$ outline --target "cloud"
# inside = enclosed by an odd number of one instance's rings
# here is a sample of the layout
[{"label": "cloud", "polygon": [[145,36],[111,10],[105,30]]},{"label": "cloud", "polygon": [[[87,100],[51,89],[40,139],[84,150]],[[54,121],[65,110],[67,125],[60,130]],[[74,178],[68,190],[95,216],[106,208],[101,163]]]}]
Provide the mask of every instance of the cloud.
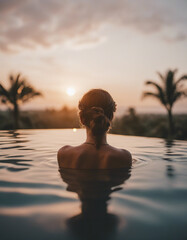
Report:
[{"label": "cloud", "polygon": [[165,35],[164,40],[169,43],[173,43],[186,40],[187,38],[187,34],[183,33],[179,33],[174,36],[166,36]]},{"label": "cloud", "polygon": [[[152,0],[66,0],[0,0],[0,50],[5,51],[19,50],[23,48],[35,48],[39,46],[48,47],[58,44],[64,44],[70,41],[74,42],[76,46],[80,45],[81,47],[90,43],[100,43],[105,36],[100,36],[99,30],[106,25],[120,26],[135,29],[145,34],[148,34],[160,31],[166,27],[173,27],[178,35],[178,28],[183,29],[181,35],[186,36],[187,32],[185,27],[187,23],[186,10],[187,5],[185,1],[181,0],[161,0],[156,1]],[[176,41],[184,40],[184,37],[176,39]]]},{"label": "cloud", "polygon": [[72,40],[69,40],[66,45],[69,48],[75,50],[79,50],[93,47],[97,45],[101,44],[106,41],[106,37],[97,36],[96,34],[91,34],[89,35],[81,37],[83,38],[79,37]]}]

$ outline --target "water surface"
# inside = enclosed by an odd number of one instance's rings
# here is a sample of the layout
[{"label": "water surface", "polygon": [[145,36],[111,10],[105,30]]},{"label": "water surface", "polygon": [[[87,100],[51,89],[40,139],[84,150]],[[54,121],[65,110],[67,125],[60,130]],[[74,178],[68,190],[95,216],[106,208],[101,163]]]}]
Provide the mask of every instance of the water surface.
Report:
[{"label": "water surface", "polygon": [[187,141],[166,141],[162,139],[114,135],[108,135],[108,142],[117,147],[125,148],[132,152],[134,160],[132,169],[128,171],[79,171],[67,170],[59,173],[56,158],[57,149],[66,144],[77,145],[84,141],[85,135],[84,130],[69,130],[22,130],[15,132],[0,131],[0,239],[17,239],[21,240],[40,239],[65,239],[69,240],[78,239],[137,239],[172,239],[187,240]]}]

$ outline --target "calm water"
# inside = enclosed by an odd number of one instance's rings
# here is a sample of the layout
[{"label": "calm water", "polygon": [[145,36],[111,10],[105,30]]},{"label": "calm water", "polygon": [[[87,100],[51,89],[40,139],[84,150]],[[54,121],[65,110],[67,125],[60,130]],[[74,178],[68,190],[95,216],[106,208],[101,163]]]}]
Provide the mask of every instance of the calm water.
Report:
[{"label": "calm water", "polygon": [[84,141],[85,135],[84,130],[79,130],[75,132],[71,130],[21,130],[15,133],[3,131],[0,132],[0,240],[10,239],[27,240],[35,239],[44,240],[69,239],[124,239],[129,240],[133,239],[151,240],[158,239],[187,240],[187,142],[181,141],[167,142],[161,139],[113,135],[107,136],[110,144],[130,150],[135,160],[131,171],[87,171],[65,170],[59,174],[56,158],[56,152],[63,145],[67,144],[76,145]]}]

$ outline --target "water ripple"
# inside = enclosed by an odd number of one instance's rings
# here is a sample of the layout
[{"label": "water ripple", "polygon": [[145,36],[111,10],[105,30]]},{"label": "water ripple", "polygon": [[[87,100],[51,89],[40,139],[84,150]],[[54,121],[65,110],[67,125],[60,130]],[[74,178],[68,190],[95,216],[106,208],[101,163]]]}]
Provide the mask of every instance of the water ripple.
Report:
[{"label": "water ripple", "polygon": [[[99,182],[91,184],[95,190],[94,195],[88,180],[81,179],[75,174],[74,180],[69,187],[67,180],[73,178],[71,174],[61,179],[62,175],[58,173],[57,152],[60,147],[67,144],[77,145],[84,141],[85,134],[84,130],[78,130],[74,132],[70,129],[64,130],[30,130],[8,131],[0,131],[0,222],[6,238],[8,232],[12,232],[12,239],[43,239],[62,239],[62,235],[67,221],[67,215],[76,224],[80,218],[80,202],[78,205],[78,197],[83,200],[84,210],[89,206],[89,200],[85,206],[85,201],[97,196],[107,200],[108,206],[108,216],[114,215],[118,220],[115,225],[111,222],[107,229],[114,228],[116,234],[122,233],[115,239],[169,239],[173,240],[177,239],[186,240],[187,212],[186,204],[187,200],[187,142],[183,141],[167,141],[155,138],[133,137],[113,135],[108,135],[109,143],[117,147],[127,149],[132,153],[133,161],[131,172],[126,178],[126,182],[120,180],[120,174],[114,174],[115,178],[115,185],[111,185],[110,176],[104,176],[105,184]],[[47,231],[52,225],[59,226],[59,233],[58,237],[54,237],[55,229],[49,237]],[[21,213],[24,214],[25,219],[21,223],[28,222],[23,231],[23,225],[19,222]],[[53,220],[60,211],[60,215],[54,224]],[[44,206],[46,206],[42,213],[38,210]],[[37,229],[37,233],[34,237],[32,233]],[[39,233],[44,229],[42,238]],[[63,239],[72,240],[71,236]],[[31,230],[28,235],[28,225]],[[41,219],[45,219],[46,221],[41,223]],[[33,218],[33,205],[35,209]],[[2,215],[6,212],[10,215]],[[12,214],[14,208],[14,219]],[[92,174],[94,179],[96,174]],[[105,204],[105,211],[107,207],[107,204]],[[98,201],[98,207],[101,202]],[[90,222],[88,218],[86,222]]]}]

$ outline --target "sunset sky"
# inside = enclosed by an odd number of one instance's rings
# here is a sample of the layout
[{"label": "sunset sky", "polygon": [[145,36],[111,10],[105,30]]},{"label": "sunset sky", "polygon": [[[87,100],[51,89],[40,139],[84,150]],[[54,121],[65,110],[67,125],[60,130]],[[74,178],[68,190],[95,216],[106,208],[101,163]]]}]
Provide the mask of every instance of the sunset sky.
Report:
[{"label": "sunset sky", "polygon": [[[135,106],[139,112],[162,112],[160,105],[154,100],[141,100],[142,91],[150,89],[144,86],[145,79],[159,80],[156,71],[163,73],[168,69],[179,69],[177,76],[187,73],[187,0],[70,0],[0,0],[0,82],[6,84],[9,73],[22,73],[37,89],[42,91],[44,96],[26,104],[23,109],[61,108],[65,104],[75,107],[82,94],[91,88],[102,88],[109,91],[117,103],[119,110],[129,106]],[[175,112],[187,112],[187,100],[181,100],[175,107]],[[66,89],[72,87],[77,92],[72,96],[67,96]]]}]

